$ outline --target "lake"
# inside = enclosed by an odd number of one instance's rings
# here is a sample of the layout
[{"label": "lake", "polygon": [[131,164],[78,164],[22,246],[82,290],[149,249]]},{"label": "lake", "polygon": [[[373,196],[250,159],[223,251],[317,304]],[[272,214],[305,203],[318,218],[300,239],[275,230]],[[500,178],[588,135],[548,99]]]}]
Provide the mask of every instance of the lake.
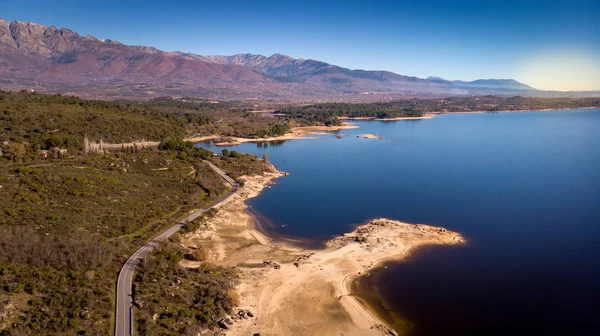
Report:
[{"label": "lake", "polygon": [[[469,243],[463,246],[420,248],[403,262],[390,262],[354,283],[354,291],[399,330],[415,335],[545,334],[549,335],[586,334],[596,328],[595,318],[600,309],[600,108],[563,111],[441,115],[432,119],[388,122],[356,121],[360,128],[320,136],[313,140],[296,140],[279,143],[248,143],[228,149],[261,155],[265,152],[278,168],[292,175],[277,180],[274,186],[248,202],[273,234],[303,239],[308,244],[317,245],[329,238],[352,230],[354,226],[375,217],[440,226],[462,233]],[[385,139],[364,139],[356,136],[363,133],[376,133]],[[198,144],[219,152],[223,147]]]}]

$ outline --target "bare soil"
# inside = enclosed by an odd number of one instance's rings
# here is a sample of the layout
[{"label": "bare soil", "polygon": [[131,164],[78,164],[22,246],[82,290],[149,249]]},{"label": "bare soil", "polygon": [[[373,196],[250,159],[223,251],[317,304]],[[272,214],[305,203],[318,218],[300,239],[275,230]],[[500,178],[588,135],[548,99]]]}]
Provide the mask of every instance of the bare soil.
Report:
[{"label": "bare soil", "polygon": [[[245,200],[258,195],[265,187],[283,174],[279,172],[271,172],[261,176],[244,177],[245,185],[229,202],[221,206],[216,216],[195,232],[183,237],[182,244],[190,249],[204,247],[210,250],[209,262],[225,266],[236,267],[241,271],[241,282],[237,288],[240,299],[239,310],[252,312],[253,317],[232,316],[234,323],[222,332],[226,335],[310,335],[384,335],[396,334],[377,315],[358,301],[350,292],[350,284],[357,277],[386,260],[404,258],[414,248],[428,244],[457,244],[465,242],[460,234],[440,228],[419,224],[410,224],[382,218],[374,219],[346,234],[329,241],[323,250],[306,250],[289,241],[273,240],[255,228],[252,216],[246,210]],[[186,260],[182,262],[185,267],[197,267],[200,263]]]}]

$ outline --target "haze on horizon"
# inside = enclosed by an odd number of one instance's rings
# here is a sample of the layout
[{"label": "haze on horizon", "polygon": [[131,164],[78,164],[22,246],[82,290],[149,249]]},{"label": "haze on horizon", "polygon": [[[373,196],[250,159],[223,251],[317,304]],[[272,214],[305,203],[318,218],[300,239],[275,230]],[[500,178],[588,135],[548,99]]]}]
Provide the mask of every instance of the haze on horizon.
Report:
[{"label": "haze on horizon", "polygon": [[99,38],[108,38],[128,44],[153,46],[162,50],[191,52],[204,55],[212,54],[229,55],[239,53],[271,54],[280,53],[299,58],[310,58],[353,69],[388,70],[401,74],[420,77],[437,76],[448,79],[512,78],[537,88],[547,90],[600,90],[600,2],[592,0],[533,0],[486,3],[474,0],[413,2],[359,1],[328,2],[312,1],[297,2],[263,1],[249,2],[234,0],[223,6],[216,2],[182,0],[170,2],[146,0],[89,2],[73,0],[54,2],[32,0],[0,3],[0,16],[7,20],[29,21],[71,29],[83,35],[89,34]]}]

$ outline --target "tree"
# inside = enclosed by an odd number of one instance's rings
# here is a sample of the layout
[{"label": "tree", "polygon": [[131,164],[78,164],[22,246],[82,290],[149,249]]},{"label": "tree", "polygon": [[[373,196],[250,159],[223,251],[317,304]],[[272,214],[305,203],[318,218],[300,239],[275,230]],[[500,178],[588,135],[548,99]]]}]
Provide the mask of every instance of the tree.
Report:
[{"label": "tree", "polygon": [[263,159],[264,161],[268,161],[268,153],[264,152],[263,155]]},{"label": "tree", "polygon": [[229,151],[228,149],[223,149],[222,151],[222,155],[224,156],[228,156],[230,152]]}]

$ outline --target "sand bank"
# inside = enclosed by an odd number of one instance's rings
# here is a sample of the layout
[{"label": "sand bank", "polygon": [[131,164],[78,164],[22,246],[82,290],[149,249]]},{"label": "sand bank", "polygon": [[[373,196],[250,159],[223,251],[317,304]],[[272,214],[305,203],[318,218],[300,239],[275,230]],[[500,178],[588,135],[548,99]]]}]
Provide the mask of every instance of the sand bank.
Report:
[{"label": "sand bank", "polygon": [[295,127],[287,134],[280,136],[261,138],[251,138],[229,137],[222,137],[214,136],[213,139],[221,138],[215,142],[215,145],[220,146],[233,146],[248,142],[263,142],[280,141],[302,139],[315,139],[318,137],[311,137],[306,135],[321,135],[325,132],[329,132],[347,129],[358,128],[357,125],[347,123],[339,126],[311,126]]},{"label": "sand bank", "polygon": [[368,134],[363,134],[357,135],[361,137],[362,137],[366,139],[378,139],[378,135],[373,133],[366,133]]},{"label": "sand bank", "polygon": [[[256,228],[252,217],[246,210],[245,200],[258,195],[262,189],[282,174],[275,170],[264,175],[243,178],[246,183],[227,204],[221,206],[216,216],[195,232],[187,235],[182,240],[182,244],[189,248],[204,247],[210,249],[210,262],[226,266],[236,266],[241,272],[241,281],[237,288],[240,298],[239,309],[249,310],[255,316],[249,319],[235,318],[228,330],[222,331],[227,335],[251,335],[258,332],[261,336],[270,335],[390,335],[391,330],[376,314],[361,304],[350,292],[350,285],[353,279],[385,260],[403,258],[416,247],[428,244],[457,244],[464,241],[459,234],[430,226],[409,224],[381,218],[372,220],[349,233],[328,241],[325,248],[320,250],[304,249],[293,241],[273,240]],[[199,262],[183,261],[184,266],[197,267]]]}]

